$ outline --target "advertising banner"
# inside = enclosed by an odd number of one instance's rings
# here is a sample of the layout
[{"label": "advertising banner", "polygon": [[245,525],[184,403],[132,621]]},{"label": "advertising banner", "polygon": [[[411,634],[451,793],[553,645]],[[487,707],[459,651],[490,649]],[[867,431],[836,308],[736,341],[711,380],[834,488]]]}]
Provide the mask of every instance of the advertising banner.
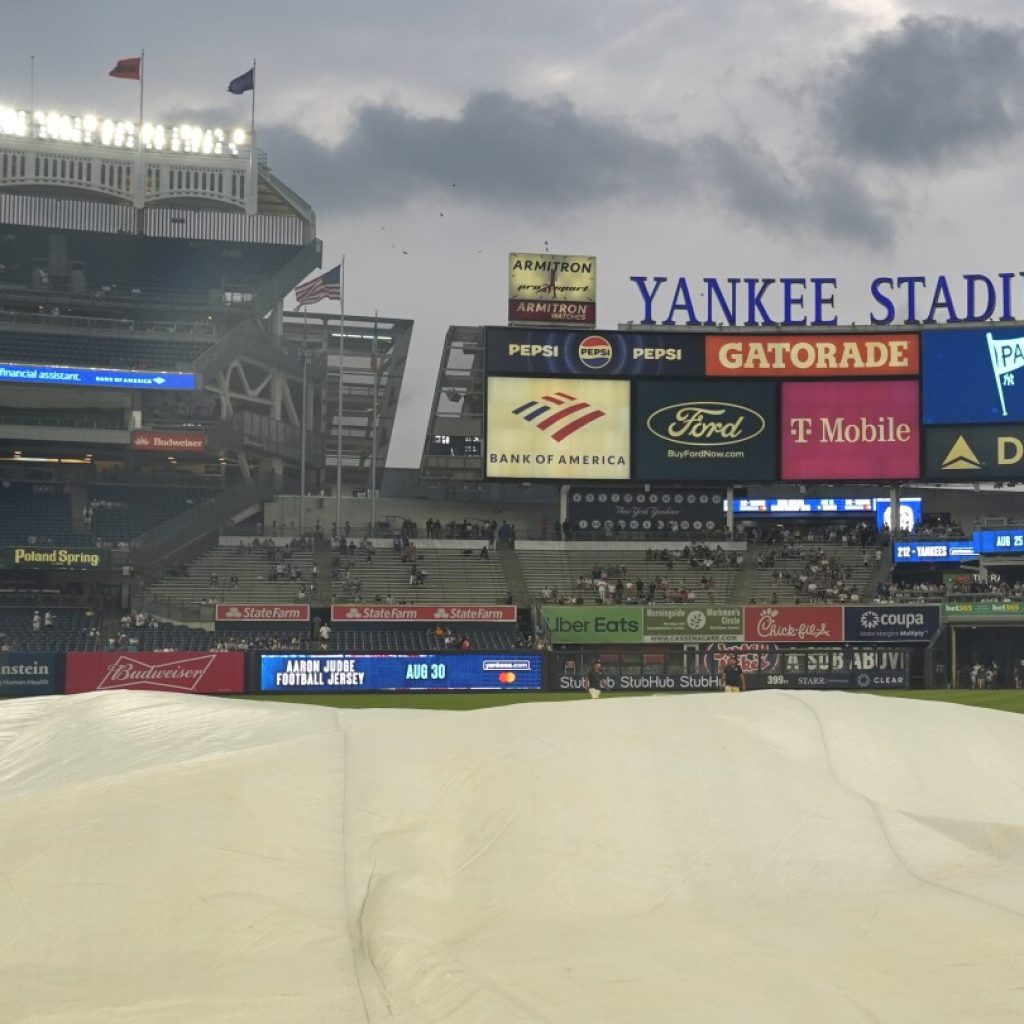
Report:
[{"label": "advertising banner", "polygon": [[345,604],[331,606],[331,621],[356,623],[367,622],[433,623],[440,622],[516,622],[517,614],[515,605],[358,605]]},{"label": "advertising banner", "polygon": [[90,652],[67,654],[65,688],[67,694],[115,689],[155,690],[169,692],[207,694],[244,692],[244,654],[239,652],[215,652],[193,653],[169,652]]},{"label": "advertising banner", "polygon": [[306,604],[262,604],[238,603],[236,604],[217,604],[215,608],[215,622],[233,625],[249,623],[263,624],[292,623],[307,624],[310,619],[310,606]]},{"label": "advertising banner", "polygon": [[1024,615],[1024,602],[1018,601],[975,600],[965,599],[960,601],[948,601],[943,606],[943,615],[947,620],[968,619],[985,617],[994,618],[1018,618]]},{"label": "advertising banner", "polygon": [[711,644],[704,655],[707,670],[718,677],[727,658],[735,657],[744,674],[744,686],[751,690],[771,688],[818,689],[879,689],[907,688],[910,682],[909,659],[907,650],[890,647],[831,647],[819,650],[782,648],[772,644],[748,644]]},{"label": "advertising banner", "polygon": [[592,256],[562,255],[547,253],[509,253],[508,318],[510,322],[569,323],[592,325],[596,322],[596,258]]},{"label": "advertising banner", "polygon": [[606,332],[488,328],[486,332],[486,366],[488,374],[503,375],[580,376],[588,377],[703,376],[704,366],[703,338],[698,335],[689,335],[633,332]]},{"label": "advertising banner", "polygon": [[103,369],[21,364],[0,362],[0,383],[38,384],[159,390],[196,390],[196,374],[160,371],[149,372],[119,369]]},{"label": "advertising banner", "polygon": [[941,606],[937,604],[915,605],[876,605],[864,607],[848,606],[844,608],[845,642],[878,642],[901,643],[931,642],[941,627]]},{"label": "advertising banner", "polygon": [[789,481],[873,481],[918,479],[920,472],[919,398],[917,381],[886,381],[878,382],[787,382],[782,384],[782,417],[781,422],[782,480]]},{"label": "advertising banner", "polygon": [[588,606],[552,605],[542,607],[542,614],[548,629],[550,642],[556,644],[638,644],[644,642],[643,627],[643,607],[638,605],[614,606],[594,605]]},{"label": "advertising banner", "polygon": [[485,465],[487,478],[595,479],[628,479],[630,474],[630,382],[563,378],[522,378],[489,376],[487,380],[486,440]]},{"label": "advertising banner", "polygon": [[1024,425],[1005,423],[1000,425],[942,426],[925,428],[925,476],[929,479],[943,482],[1020,479],[1024,476]]},{"label": "advertising banner", "polygon": [[923,419],[926,424],[964,424],[1024,422],[1024,328],[1018,326],[1010,328],[937,330],[924,332],[922,336],[922,371]]},{"label": "advertising banner", "polygon": [[758,643],[765,642],[778,644],[797,643],[841,643],[844,639],[843,625],[844,621],[842,606],[813,605],[793,606],[745,606],[744,611],[744,636],[746,641]]},{"label": "advertising banner", "polygon": [[0,547],[0,568],[11,569],[103,569],[109,565],[109,551],[102,549],[33,546],[20,546]]},{"label": "advertising banner", "polygon": [[707,381],[679,382],[644,382],[636,385],[634,410],[635,476],[651,480],[719,480],[736,482],[777,479],[776,452],[777,386],[774,382]]},{"label": "advertising banner", "polygon": [[[605,672],[604,688],[610,691],[695,691],[713,692],[722,689],[718,676],[708,672],[683,672],[656,670],[628,672],[613,667]],[[589,687],[587,672],[590,662],[571,655],[555,652],[545,656],[547,668],[544,688],[555,691],[586,691]]]},{"label": "advertising banner", "polygon": [[939,540],[897,541],[894,545],[894,561],[898,563],[926,563],[959,562],[976,559],[978,555],[972,539]]},{"label": "advertising banner", "polygon": [[980,530],[974,532],[973,537],[974,546],[979,554],[1003,554],[1024,552],[1024,529],[1016,528]]},{"label": "advertising banner", "polygon": [[613,486],[569,487],[567,509],[573,537],[614,530],[623,531],[702,532],[724,528],[726,517],[723,490],[704,490],[667,486]]},{"label": "advertising banner", "polygon": [[536,690],[542,688],[541,655],[460,654],[290,655],[262,655],[260,659],[260,687],[262,692],[338,692],[484,690]]},{"label": "advertising banner", "polygon": [[919,335],[915,333],[893,332],[883,333],[770,335],[708,335],[706,341],[706,372],[708,377],[768,377],[777,378],[816,377],[833,379],[850,377],[917,376],[919,372]]},{"label": "advertising banner", "polygon": [[643,629],[645,642],[698,643],[725,641],[742,641],[744,637],[744,615],[742,606],[694,606],[679,605],[650,607],[644,608],[644,624]]},{"label": "advertising banner", "polygon": [[133,450],[167,452],[206,452],[206,434],[200,431],[171,431],[133,430],[130,437],[130,446]]},{"label": "advertising banner", "polygon": [[62,693],[60,670],[63,656],[53,653],[0,652],[0,697],[35,696]]}]

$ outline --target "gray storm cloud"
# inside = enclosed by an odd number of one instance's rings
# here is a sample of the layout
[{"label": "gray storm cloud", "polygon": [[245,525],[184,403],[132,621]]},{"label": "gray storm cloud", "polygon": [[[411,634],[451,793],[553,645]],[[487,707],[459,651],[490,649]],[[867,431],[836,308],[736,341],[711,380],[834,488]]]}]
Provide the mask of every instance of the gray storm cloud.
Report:
[{"label": "gray storm cloud", "polygon": [[908,17],[891,30],[870,36],[861,47],[845,54],[838,66],[823,71],[815,87],[819,95],[822,128],[842,154],[889,164],[910,166],[974,160],[972,149],[989,150],[1018,134],[1024,124],[1024,46],[1024,33],[1017,27],[993,27],[973,21],[943,17]]}]

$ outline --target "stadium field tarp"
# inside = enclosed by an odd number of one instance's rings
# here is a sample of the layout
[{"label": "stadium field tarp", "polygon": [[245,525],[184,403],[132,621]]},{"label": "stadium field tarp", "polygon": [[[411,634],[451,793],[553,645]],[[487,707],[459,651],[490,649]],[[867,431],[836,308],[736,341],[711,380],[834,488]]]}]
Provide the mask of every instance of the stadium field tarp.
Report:
[{"label": "stadium field tarp", "polygon": [[1024,717],[930,702],[894,701],[849,694],[769,692],[517,705],[466,714],[394,709],[351,711],[151,693],[113,692],[0,703],[0,1019],[52,1024],[246,1021],[493,1022],[676,1021],[1019,1021],[1024,1014],[1019,957],[1024,888]]}]

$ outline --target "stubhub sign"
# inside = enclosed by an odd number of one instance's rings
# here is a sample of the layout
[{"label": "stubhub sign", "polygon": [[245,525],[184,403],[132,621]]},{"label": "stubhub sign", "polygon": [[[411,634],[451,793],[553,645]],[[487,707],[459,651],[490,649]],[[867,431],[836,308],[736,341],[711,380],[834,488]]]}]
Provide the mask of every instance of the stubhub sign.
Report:
[{"label": "stubhub sign", "polygon": [[704,368],[704,338],[700,335],[636,332],[603,332],[572,330],[532,330],[505,328],[488,328],[486,334],[487,371],[492,374],[560,376],[566,375],[632,377],[655,376],[702,376]]}]

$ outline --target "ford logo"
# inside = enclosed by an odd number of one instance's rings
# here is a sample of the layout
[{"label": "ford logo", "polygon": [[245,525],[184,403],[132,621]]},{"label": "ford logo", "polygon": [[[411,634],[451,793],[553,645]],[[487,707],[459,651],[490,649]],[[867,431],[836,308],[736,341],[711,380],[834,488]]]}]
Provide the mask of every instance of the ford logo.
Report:
[{"label": "ford logo", "polygon": [[764,432],[766,425],[765,418],[757,411],[745,406],[727,402],[711,402],[691,401],[666,406],[651,413],[647,420],[647,426],[652,434],[673,444],[700,447],[737,445],[752,440]]}]

